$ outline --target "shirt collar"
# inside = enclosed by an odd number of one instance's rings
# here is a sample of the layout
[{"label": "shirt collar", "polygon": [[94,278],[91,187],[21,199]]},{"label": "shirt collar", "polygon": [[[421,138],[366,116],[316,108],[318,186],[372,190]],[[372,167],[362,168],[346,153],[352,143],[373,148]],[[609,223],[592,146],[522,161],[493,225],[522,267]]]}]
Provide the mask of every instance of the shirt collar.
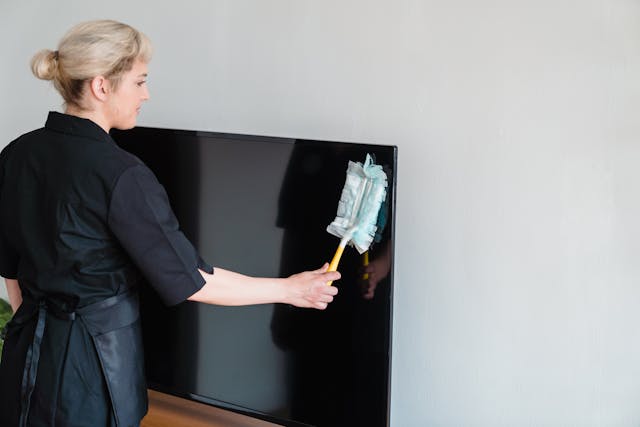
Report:
[{"label": "shirt collar", "polygon": [[45,128],[68,134],[89,138],[100,141],[109,142],[114,142],[110,135],[106,132],[98,125],[91,120],[71,115],[50,111],[45,126]]}]

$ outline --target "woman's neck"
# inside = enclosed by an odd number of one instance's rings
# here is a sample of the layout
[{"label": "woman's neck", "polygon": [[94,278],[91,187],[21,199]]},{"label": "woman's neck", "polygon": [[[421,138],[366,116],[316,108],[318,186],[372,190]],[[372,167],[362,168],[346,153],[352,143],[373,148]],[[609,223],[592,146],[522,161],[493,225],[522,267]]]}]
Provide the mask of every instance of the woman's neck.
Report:
[{"label": "woman's neck", "polygon": [[85,110],[73,105],[68,105],[65,110],[65,114],[72,115],[78,117],[87,119],[92,121],[102,128],[108,134],[111,128],[105,117],[96,110]]}]

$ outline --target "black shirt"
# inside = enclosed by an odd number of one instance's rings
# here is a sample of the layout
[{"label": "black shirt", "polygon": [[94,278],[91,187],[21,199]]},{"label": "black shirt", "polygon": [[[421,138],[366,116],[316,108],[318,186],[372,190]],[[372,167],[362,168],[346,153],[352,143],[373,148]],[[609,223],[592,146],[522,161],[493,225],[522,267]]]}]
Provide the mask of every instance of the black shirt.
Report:
[{"label": "black shirt", "polygon": [[[64,311],[71,312],[134,289],[143,276],[150,283],[168,306],[181,302],[199,290],[205,282],[198,270],[212,271],[180,230],[164,190],[153,174],[138,158],[119,148],[108,134],[92,121],[51,111],[44,128],[25,134],[7,146],[0,155],[0,275],[18,280],[23,296],[32,301],[47,300]],[[75,326],[78,322],[66,321],[47,314],[39,365],[30,407],[29,423],[81,425],[79,417],[90,412],[89,426],[113,423],[108,393],[95,349],[83,328]],[[0,372],[0,421],[12,419],[5,417],[17,400],[19,407],[24,361],[35,327],[23,327],[6,340]]]}]

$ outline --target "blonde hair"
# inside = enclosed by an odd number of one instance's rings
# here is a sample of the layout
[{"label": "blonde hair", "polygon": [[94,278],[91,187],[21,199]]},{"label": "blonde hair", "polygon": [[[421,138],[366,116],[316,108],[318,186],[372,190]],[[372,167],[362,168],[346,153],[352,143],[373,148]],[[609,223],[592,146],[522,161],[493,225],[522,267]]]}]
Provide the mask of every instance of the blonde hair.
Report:
[{"label": "blonde hair", "polygon": [[71,28],[61,40],[56,51],[45,49],[35,54],[31,61],[31,68],[34,75],[40,79],[53,81],[54,86],[64,99],[66,104],[80,107],[85,82],[97,76],[103,76],[111,82],[115,91],[123,74],[132,69],[134,62],[138,60],[149,63],[152,53],[152,46],[147,36],[128,25],[113,20],[99,20],[81,23]]}]

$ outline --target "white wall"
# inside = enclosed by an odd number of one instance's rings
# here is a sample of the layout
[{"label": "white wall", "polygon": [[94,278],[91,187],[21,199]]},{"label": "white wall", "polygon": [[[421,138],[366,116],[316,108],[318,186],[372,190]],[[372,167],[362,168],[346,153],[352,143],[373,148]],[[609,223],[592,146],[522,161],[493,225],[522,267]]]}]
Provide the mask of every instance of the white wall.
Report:
[{"label": "white wall", "polygon": [[119,18],[140,28],[154,40],[157,52],[151,67],[152,98],[141,114],[142,125],[392,144],[399,145],[397,243],[391,423],[394,427],[429,426],[634,426],[640,425],[640,264],[636,259],[640,253],[640,144],[640,2],[629,0],[430,1],[186,0],[162,4],[152,1],[113,0],[109,2],[6,0],[0,1],[0,140],[7,142],[20,133],[42,125],[47,109],[55,109],[60,101],[48,85],[29,76],[28,59],[38,48],[53,47],[66,29],[76,21],[101,17]]}]

